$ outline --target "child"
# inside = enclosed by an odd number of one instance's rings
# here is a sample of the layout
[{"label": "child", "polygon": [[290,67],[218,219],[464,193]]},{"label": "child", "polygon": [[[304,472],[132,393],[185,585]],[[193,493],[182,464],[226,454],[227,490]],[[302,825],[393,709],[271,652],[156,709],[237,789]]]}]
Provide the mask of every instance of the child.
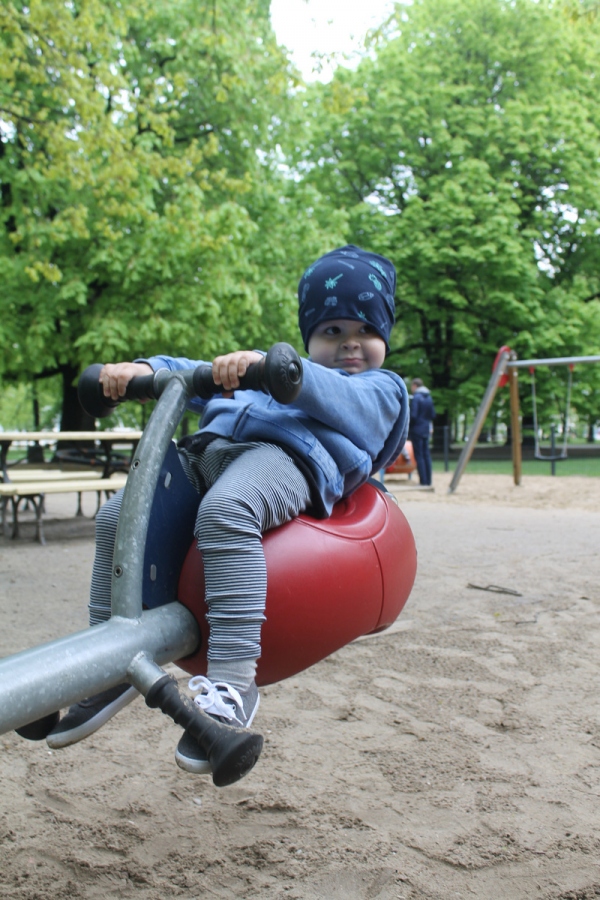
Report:
[{"label": "child", "polygon": [[[208,714],[239,727],[249,727],[260,703],[255,677],[266,598],[266,569],[261,539],[264,532],[291,520],[305,509],[317,517],[328,517],[336,501],[345,497],[397,457],[405,441],[408,422],[408,398],[403,380],[382,368],[394,319],[395,269],[388,259],[349,245],[325,254],[306,270],[299,284],[299,326],[310,359],[304,363],[303,387],[294,403],[286,407],[258,391],[235,391],[248,366],[263,357],[256,351],[239,351],[219,356],[212,362],[213,380],[227,392],[201,404],[203,411],[200,430],[179,449],[184,471],[202,494],[194,531],[203,558],[210,633],[207,676],[192,677],[189,689],[200,692],[194,701]],[[87,736],[138,695],[134,688],[125,683],[71,707],[46,738],[52,748],[64,747]],[[112,556],[121,495],[116,495],[101,508],[97,518],[97,540],[90,601],[90,625],[109,618]],[[119,399],[131,377],[166,367],[173,371],[195,367],[199,361],[158,355],[145,360],[104,366],[100,376],[106,397]],[[211,772],[208,762],[194,739],[185,731],[175,752],[178,766],[197,775]]]}]

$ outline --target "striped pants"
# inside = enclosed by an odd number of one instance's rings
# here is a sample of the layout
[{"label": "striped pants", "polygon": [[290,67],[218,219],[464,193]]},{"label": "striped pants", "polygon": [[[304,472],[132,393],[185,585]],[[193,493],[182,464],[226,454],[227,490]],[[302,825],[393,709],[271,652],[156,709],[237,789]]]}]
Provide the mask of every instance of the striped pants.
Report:
[{"label": "striped pants", "polygon": [[[207,619],[210,629],[208,655],[209,660],[233,660],[254,659],[260,657],[260,634],[265,608],[267,585],[266,565],[262,545],[262,533],[290,521],[310,504],[310,491],[307,481],[293,461],[279,446],[263,443],[235,443],[218,437],[198,455],[180,450],[180,459],[187,476],[202,494],[194,531],[203,559],[206,589]],[[90,593],[90,625],[107,620],[111,613],[110,602],[113,552],[117,525],[122,499],[122,490],[104,504],[96,517],[96,549]]]}]

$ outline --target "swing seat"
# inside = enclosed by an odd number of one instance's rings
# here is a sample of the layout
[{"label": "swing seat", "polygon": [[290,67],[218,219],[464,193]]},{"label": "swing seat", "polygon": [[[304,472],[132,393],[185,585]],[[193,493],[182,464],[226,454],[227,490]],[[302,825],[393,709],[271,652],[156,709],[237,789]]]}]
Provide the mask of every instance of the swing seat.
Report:
[{"label": "swing seat", "polygon": [[[262,652],[257,671],[257,682],[260,686],[283,680],[309,667],[360,636],[384,630],[396,620],[410,594],[416,574],[416,548],[409,524],[390,493],[369,483],[335,506],[331,518],[322,521],[304,514],[263,536],[268,585],[265,620],[261,636]],[[144,559],[143,604],[147,609],[177,600],[191,610],[201,631],[201,645],[195,654],[177,662],[190,675],[205,674],[208,637],[202,558],[192,537],[199,496],[183,473],[174,444],[165,457],[152,506]]]},{"label": "swing seat", "polygon": [[392,464],[385,469],[385,474],[406,474],[410,476],[417,468],[416,459],[414,453],[412,442],[407,440],[401,453]]},{"label": "swing seat", "polygon": [[555,461],[564,460],[568,458],[567,452],[562,451],[558,454],[551,454],[546,455],[541,452],[541,450],[536,450],[538,451],[534,451],[534,459],[540,461],[551,462]]},{"label": "swing seat", "polygon": [[537,397],[535,373],[535,366],[530,367],[531,383],[532,405],[534,425],[534,459],[539,461],[554,462],[567,459],[568,457],[567,443],[568,439],[568,425],[572,387],[573,369],[572,363],[569,367],[567,383],[566,398],[566,406],[564,414],[564,421],[565,423],[562,447],[558,453],[553,453],[552,450],[547,454],[542,453],[540,445],[538,421],[537,408]]},{"label": "swing seat", "polygon": [[[268,586],[265,621],[261,634],[262,654],[257,667],[257,684],[264,685],[285,679],[309,667],[360,636],[384,630],[396,620],[410,594],[416,574],[416,550],[411,530],[404,516],[390,495],[367,483],[347,499],[337,503],[329,520],[319,520],[303,515],[264,535],[263,543],[267,567]],[[177,663],[192,675],[206,674],[206,653],[208,638],[202,557],[194,544],[187,554],[179,582],[179,601],[192,612],[200,627],[203,642],[198,653]]]}]

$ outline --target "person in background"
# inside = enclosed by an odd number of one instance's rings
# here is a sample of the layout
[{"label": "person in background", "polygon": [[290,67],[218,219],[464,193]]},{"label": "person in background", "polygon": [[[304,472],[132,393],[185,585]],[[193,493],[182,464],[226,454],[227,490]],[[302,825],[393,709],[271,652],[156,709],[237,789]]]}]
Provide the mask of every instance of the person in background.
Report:
[{"label": "person in background", "polygon": [[411,391],[409,439],[412,443],[421,485],[428,486],[432,484],[432,466],[429,443],[431,427],[436,414],[431,394],[428,388],[424,386],[422,379],[414,378],[411,382]]}]

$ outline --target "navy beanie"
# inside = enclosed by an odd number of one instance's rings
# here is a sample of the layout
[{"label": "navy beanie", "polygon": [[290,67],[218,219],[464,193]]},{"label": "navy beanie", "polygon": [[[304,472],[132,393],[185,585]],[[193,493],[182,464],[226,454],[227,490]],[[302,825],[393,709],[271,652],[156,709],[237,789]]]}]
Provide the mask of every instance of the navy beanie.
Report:
[{"label": "navy beanie", "polygon": [[353,245],[346,245],[324,255],[306,269],[298,285],[299,311],[299,325],[306,350],[312,331],[320,322],[335,319],[347,319],[363,321],[373,327],[385,343],[388,350],[391,331],[395,321],[395,307],[396,271],[391,261],[380,255],[363,250]]}]

